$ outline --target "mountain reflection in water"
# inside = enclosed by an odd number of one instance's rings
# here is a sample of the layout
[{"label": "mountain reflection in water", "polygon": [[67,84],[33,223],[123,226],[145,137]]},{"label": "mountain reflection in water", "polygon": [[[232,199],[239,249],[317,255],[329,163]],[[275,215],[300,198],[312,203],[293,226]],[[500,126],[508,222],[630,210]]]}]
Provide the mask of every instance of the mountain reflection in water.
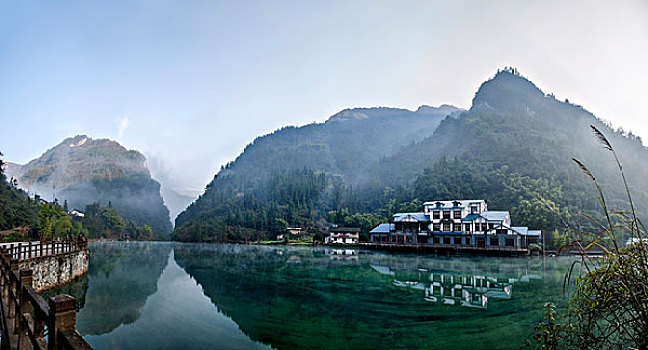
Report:
[{"label": "mountain reflection in water", "polygon": [[44,293],[46,296],[63,293],[73,295],[77,300],[77,308],[81,309],[77,316],[77,328],[82,335],[95,335],[108,333],[121,325],[130,324],[138,320],[148,297],[157,291],[158,280],[165,266],[172,248],[172,244],[110,242],[90,244],[90,262],[88,274],[68,284]]},{"label": "mountain reflection in water", "polygon": [[243,349],[258,348],[295,349],[382,349],[405,348],[430,349],[518,349],[542,315],[542,305],[548,301],[564,303],[561,282],[570,260],[527,258],[442,257],[415,255],[396,255],[352,249],[307,247],[154,243],[100,243],[92,245],[89,277],[63,287],[81,301],[77,326],[89,343],[97,349],[175,349]]}]

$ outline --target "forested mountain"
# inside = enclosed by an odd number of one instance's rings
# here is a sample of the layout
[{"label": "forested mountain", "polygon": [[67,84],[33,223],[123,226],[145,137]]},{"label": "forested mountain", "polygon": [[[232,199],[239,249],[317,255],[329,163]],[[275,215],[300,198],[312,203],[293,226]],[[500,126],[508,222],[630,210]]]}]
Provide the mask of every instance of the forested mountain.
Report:
[{"label": "forested mountain", "polygon": [[334,115],[324,123],[312,124],[301,127],[285,127],[271,134],[260,137],[253,141],[236,160],[223,167],[207,188],[204,194],[176,219],[176,225],[185,226],[176,231],[176,239],[199,240],[205,239],[236,240],[258,237],[258,233],[281,231],[288,224],[298,225],[317,230],[323,206],[320,202],[330,195],[332,200],[341,200],[340,193],[331,190],[334,186],[338,191],[344,186],[352,186],[364,180],[364,175],[378,160],[409,144],[418,141],[431,134],[442,119],[449,114],[454,115],[462,110],[446,105],[438,107],[421,106],[417,111],[391,108],[361,108],[344,110]]},{"label": "forested mountain", "polygon": [[67,201],[69,208],[84,210],[87,205],[97,202],[105,205],[110,203],[123,219],[135,221],[138,225],[149,225],[156,235],[167,234],[172,230],[168,210],[164,205],[160,192],[160,184],[151,178],[144,156],[135,150],[127,150],[116,142],[106,139],[94,140],[84,135],[79,135],[65,140],[60,144],[48,150],[40,157],[31,161],[27,165],[8,164],[7,173],[16,178],[20,187],[31,193],[36,193],[49,200],[57,199],[59,203]]},{"label": "forested mountain", "polygon": [[[5,164],[0,158],[0,231],[20,227],[27,227],[32,228],[38,226],[38,202],[28,197],[27,193],[17,188],[17,183],[13,178],[7,179],[4,172]],[[3,155],[0,151],[0,157]]]},{"label": "forested mountain", "polygon": [[324,123],[315,123],[300,127],[285,127],[271,134],[259,137],[246,147],[241,155],[233,162],[224,167],[218,175],[222,178],[231,175],[243,177],[244,181],[250,183],[265,179],[274,171],[280,170],[306,168],[316,171],[323,171],[334,176],[341,176],[347,184],[353,184],[363,181],[367,170],[379,159],[390,155],[400,148],[423,139],[432,134],[442,119],[448,115],[462,111],[452,106],[444,105],[439,107],[422,106],[416,111],[392,108],[364,108],[346,109],[332,116]]},{"label": "forested mountain", "polygon": [[322,124],[314,124],[299,128],[288,127],[257,139],[234,161],[221,170],[207,187],[205,193],[176,219],[175,239],[184,240],[237,240],[258,238],[289,225],[298,225],[314,231],[330,223],[358,226],[365,230],[397,211],[419,211],[421,202],[432,199],[485,198],[491,209],[510,210],[514,223],[544,230],[577,224],[591,224],[582,214],[597,216],[600,212],[594,186],[571,159],[578,158],[589,167],[603,185],[611,207],[628,211],[627,201],[612,154],[600,146],[592,135],[591,124],[605,134],[619,155],[642,218],[648,217],[648,192],[642,187],[648,171],[648,151],[637,136],[618,130],[614,130],[581,107],[545,94],[514,69],[504,69],[479,87],[469,111],[445,110],[436,116],[451,113],[435,128],[436,123],[424,124],[426,107],[397,118],[385,117],[397,109],[355,109],[343,111]]},{"label": "forested mountain", "polygon": [[560,212],[564,219],[570,219],[570,224],[591,223],[582,214],[600,218],[601,211],[593,185],[571,158],[578,158],[592,171],[604,189],[610,207],[619,210],[630,210],[619,172],[611,153],[595,140],[590,124],[604,134],[618,153],[642,218],[648,217],[648,192],[644,186],[648,170],[648,151],[639,138],[621,130],[614,130],[580,106],[556,100],[551,94],[546,95],[532,83],[511,69],[498,72],[496,76],[482,85],[476,94],[471,109],[457,118],[444,120],[432,136],[415,145],[403,150],[381,163],[397,169],[406,169],[405,155],[411,155],[410,159],[425,165],[424,174],[401,172],[399,178],[381,168],[377,172],[382,183],[415,181],[408,194],[412,198],[486,198],[490,208],[510,210],[514,222],[543,229],[549,229],[563,225],[554,212]]}]

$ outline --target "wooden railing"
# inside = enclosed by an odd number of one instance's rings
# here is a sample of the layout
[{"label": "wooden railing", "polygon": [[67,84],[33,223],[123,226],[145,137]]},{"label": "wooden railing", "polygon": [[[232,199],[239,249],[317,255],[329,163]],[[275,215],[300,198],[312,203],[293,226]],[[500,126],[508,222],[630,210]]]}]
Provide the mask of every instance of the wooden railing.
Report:
[{"label": "wooden railing", "polygon": [[75,299],[68,295],[59,295],[49,298],[47,302],[32,288],[32,270],[19,270],[18,265],[19,261],[39,257],[49,256],[87,249],[87,242],[51,242],[40,244],[21,244],[6,246],[0,249],[0,289],[1,296],[0,317],[2,336],[0,343],[0,349],[38,349],[42,350],[67,349],[92,349],[76,330],[76,322]]},{"label": "wooden railing", "polygon": [[28,260],[33,258],[49,256],[74,252],[87,249],[87,241],[78,241],[73,240],[69,241],[61,241],[39,242],[15,243],[7,244],[2,247],[6,250],[10,258],[19,261]]}]

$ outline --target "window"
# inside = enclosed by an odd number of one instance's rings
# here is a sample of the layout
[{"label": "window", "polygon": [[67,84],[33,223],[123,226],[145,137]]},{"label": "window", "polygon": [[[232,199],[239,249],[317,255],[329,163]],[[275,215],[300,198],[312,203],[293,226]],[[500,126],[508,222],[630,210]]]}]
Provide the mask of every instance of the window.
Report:
[{"label": "window", "polygon": [[439,232],[440,230],[441,232],[441,224],[433,224],[433,231]]},{"label": "window", "polygon": [[433,219],[440,219],[440,211],[436,210],[435,209],[432,213]]},{"label": "window", "polygon": [[450,219],[450,210],[444,210],[443,213],[443,218],[446,219]]},{"label": "window", "polygon": [[435,244],[439,244],[440,243],[440,239],[439,237],[435,237],[434,236],[433,241]]},{"label": "window", "polygon": [[443,231],[447,232],[451,231],[450,223],[444,223],[443,226]]},{"label": "window", "polygon": [[473,214],[478,214],[479,210],[479,206],[478,204],[474,204],[470,206],[470,213]]},{"label": "window", "polygon": [[498,238],[495,237],[491,237],[490,240],[490,245],[493,246],[497,246],[499,245],[499,241]]},{"label": "window", "polygon": [[507,232],[507,230],[505,229],[497,229],[496,232],[498,234],[506,234]]},{"label": "window", "polygon": [[444,237],[443,242],[444,240],[444,244],[451,244],[451,240],[450,237]]},{"label": "window", "polygon": [[514,246],[514,239],[510,238],[506,238],[508,239],[505,239],[505,245],[508,246]]},{"label": "window", "polygon": [[469,232],[470,232],[470,224],[464,224],[463,227],[464,225],[464,230],[462,231]]},{"label": "window", "polygon": [[461,245],[462,243],[462,238],[458,237],[455,237],[454,240],[454,244],[457,245]]},{"label": "window", "polygon": [[461,219],[461,210],[455,210],[454,213],[454,219]]}]

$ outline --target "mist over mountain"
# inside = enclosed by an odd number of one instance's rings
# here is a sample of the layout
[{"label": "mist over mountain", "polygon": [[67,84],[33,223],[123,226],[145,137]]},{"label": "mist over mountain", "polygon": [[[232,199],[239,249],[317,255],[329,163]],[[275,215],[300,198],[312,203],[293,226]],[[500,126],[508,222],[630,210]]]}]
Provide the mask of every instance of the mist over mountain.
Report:
[{"label": "mist over mountain", "polygon": [[458,108],[446,105],[438,107],[421,106],[417,111],[385,107],[346,109],[332,116],[324,123],[315,123],[300,127],[288,126],[268,135],[259,137],[246,147],[241,155],[222,169],[218,176],[242,176],[245,181],[254,182],[265,178],[274,170],[304,168],[325,172],[333,176],[341,176],[346,183],[352,184],[364,181],[366,171],[380,158],[390,155],[398,149],[432,134],[442,119],[448,115],[462,112]]},{"label": "mist over mountain", "polygon": [[[630,207],[612,154],[598,143],[592,133],[591,124],[604,133],[617,152],[626,173],[636,205],[642,208],[648,208],[648,193],[643,186],[648,170],[648,151],[638,136],[611,127],[580,106],[557,100],[552,94],[546,95],[531,82],[512,69],[497,72],[494,78],[482,84],[474,97],[471,109],[457,118],[449,118],[443,121],[431,136],[384,159],[374,171],[376,185],[391,186],[414,182],[409,188],[409,198],[486,198],[490,207],[511,211],[513,221],[543,229],[551,229],[561,225],[561,219],[552,213],[559,212],[563,218],[577,222],[588,221],[583,214],[598,217],[601,213],[594,186],[571,159],[576,158],[584,162],[603,186],[610,207],[627,211]],[[408,167],[412,162],[425,165],[424,169]],[[648,217],[648,211],[644,209],[637,214],[644,218]]]},{"label": "mist over mountain", "polygon": [[196,197],[181,194],[176,191],[165,186],[162,186],[160,190],[164,203],[169,210],[170,217],[173,222],[178,215],[187,208],[190,203],[196,199]]},{"label": "mist over mountain", "polygon": [[[434,108],[423,106],[415,112],[390,108],[349,109],[334,115],[325,123],[308,125],[300,128],[288,127],[258,138],[233,162],[220,170],[202,196],[176,219],[175,238],[181,240],[239,240],[269,237],[287,225],[297,225],[314,232],[331,223],[357,226],[366,230],[398,211],[418,211],[422,202],[429,199],[482,198],[488,200],[490,209],[510,210],[515,224],[548,230],[564,226],[565,221],[587,225],[584,214],[596,217],[601,213],[593,184],[570,159],[578,158],[590,168],[604,187],[610,205],[618,210],[628,210],[629,206],[614,159],[593,137],[590,124],[605,134],[619,155],[638,207],[648,208],[648,193],[642,185],[648,173],[648,151],[634,134],[614,129],[583,108],[547,95],[514,69],[504,69],[482,84],[475,95],[471,109],[464,111],[445,106]],[[638,214],[645,219],[648,215],[643,208]]]},{"label": "mist over mountain", "polygon": [[116,142],[106,139],[92,139],[84,135],[68,138],[58,145],[48,150],[41,156],[24,165],[9,163],[5,170],[8,177],[16,178],[20,187],[31,193],[35,193],[50,201],[56,198],[62,205],[66,200],[70,209],[77,208],[83,211],[86,205],[96,202],[103,204],[110,203],[124,219],[133,220],[141,225],[148,224],[157,235],[169,233],[171,229],[169,213],[162,200],[159,183],[152,179],[147,166],[145,156],[134,150],[127,150]]},{"label": "mist over mountain", "polygon": [[[286,127],[254,140],[236,160],[224,166],[207,188],[206,192],[176,219],[176,226],[197,224],[202,221],[211,222],[205,225],[211,230],[218,230],[226,236],[230,229],[241,231],[250,228],[252,235],[260,231],[270,231],[272,226],[277,229],[287,222],[298,222],[297,216],[305,219],[302,226],[318,226],[316,215],[300,215],[299,211],[321,211],[323,206],[319,204],[324,192],[331,193],[332,187],[355,186],[365,182],[367,173],[380,158],[389,156],[401,148],[418,141],[432,134],[442,119],[449,115],[453,117],[462,111],[455,107],[444,105],[439,108],[423,106],[416,111],[393,108],[357,108],[344,110],[330,117],[326,122],[311,124],[301,127]],[[241,216],[255,217],[254,228],[237,225],[233,226],[234,206]],[[202,223],[192,228],[202,232]]]}]

